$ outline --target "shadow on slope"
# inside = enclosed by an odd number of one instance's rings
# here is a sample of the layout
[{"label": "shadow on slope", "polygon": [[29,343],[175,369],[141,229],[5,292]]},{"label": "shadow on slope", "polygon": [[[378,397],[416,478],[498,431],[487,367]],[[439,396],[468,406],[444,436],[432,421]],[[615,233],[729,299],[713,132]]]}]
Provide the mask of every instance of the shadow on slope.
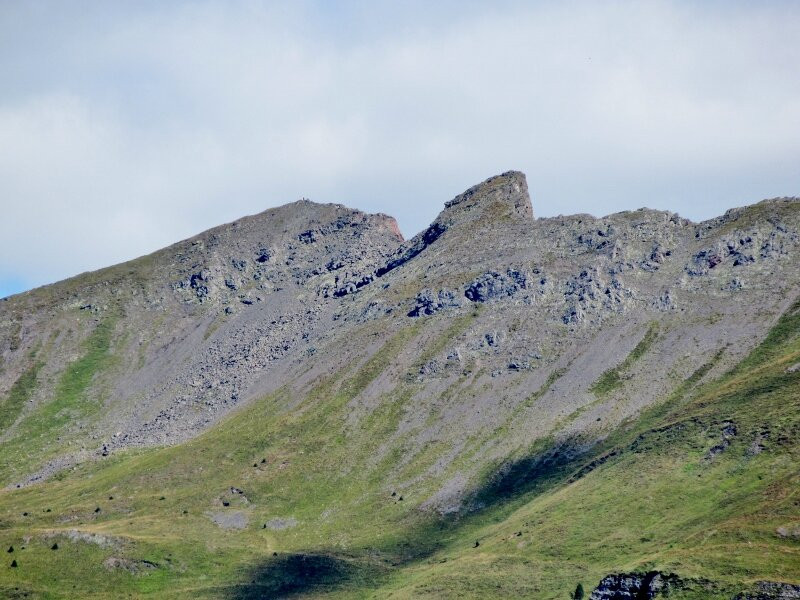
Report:
[{"label": "shadow on slope", "polygon": [[[786,418],[786,394],[793,395],[800,371],[780,364],[797,355],[797,342],[800,331],[800,302],[795,302],[776,324],[765,339],[731,372],[695,391],[695,386],[719,357],[720,353],[679,386],[664,402],[644,411],[633,425],[620,428],[601,443],[591,445],[577,438],[556,442],[551,439],[538,441],[524,456],[493,467],[468,497],[464,511],[443,515],[429,513],[410,518],[399,538],[385,538],[358,557],[319,553],[272,558],[248,571],[250,583],[238,585],[229,598],[236,600],[331,592],[358,587],[362,593],[376,589],[401,569],[422,564],[443,548],[457,549],[460,544],[467,553],[487,521],[499,522],[525,502],[558,486],[576,481],[603,465],[626,454],[658,453],[679,446],[701,455],[706,451],[704,443],[697,447],[697,436],[713,434],[730,419],[737,421],[742,433],[760,431],[765,423],[784,423],[770,432],[776,445],[793,445],[796,441],[794,420]],[[751,436],[742,440],[738,452],[745,455]],[[707,459],[697,458],[704,464],[709,464]]]},{"label": "shadow on slope", "polygon": [[559,483],[567,480],[568,476],[577,467],[576,462],[584,460],[591,448],[590,444],[582,443],[576,437],[559,442],[554,442],[549,438],[535,445],[526,456],[499,466],[486,476],[483,484],[472,493],[467,519],[480,516],[484,512],[510,505],[516,505],[518,500],[524,500],[532,494],[537,494]]},{"label": "shadow on slope", "polygon": [[251,600],[301,595],[317,591],[332,591],[346,583],[365,584],[382,573],[378,567],[328,554],[284,554],[271,557],[248,572],[249,582],[237,585],[228,596],[233,600]]},{"label": "shadow on slope", "polygon": [[485,524],[487,516],[498,519],[532,496],[565,481],[575,470],[575,460],[585,456],[585,447],[571,440],[557,444],[550,442],[538,444],[529,455],[500,467],[469,495],[468,508],[460,512],[443,515],[436,513],[424,513],[410,522],[400,537],[381,541],[361,555],[343,555],[319,549],[310,552],[273,556],[247,569],[242,582],[231,589],[227,597],[231,600],[249,600],[336,592],[347,588],[365,590],[378,588],[394,573],[401,569],[424,562],[437,552],[456,543],[465,543],[465,549],[472,546],[470,531]]}]

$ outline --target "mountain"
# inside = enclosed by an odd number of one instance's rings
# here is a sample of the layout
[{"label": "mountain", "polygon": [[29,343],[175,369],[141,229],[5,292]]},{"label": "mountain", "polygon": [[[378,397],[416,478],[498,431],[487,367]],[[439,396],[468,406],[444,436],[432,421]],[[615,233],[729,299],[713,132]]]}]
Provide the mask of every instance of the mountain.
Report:
[{"label": "mountain", "polygon": [[463,597],[569,598],[579,583],[592,598],[800,598],[800,500],[797,495],[800,412],[800,199],[775,198],[696,224],[671,213],[646,209],[600,217],[578,215],[536,219],[524,175],[513,171],[491,178],[450,200],[430,227],[406,242],[392,217],[302,200],[224,225],[143,258],[0,300],[0,543],[12,550],[0,570],[0,591],[10,597],[80,598]]}]

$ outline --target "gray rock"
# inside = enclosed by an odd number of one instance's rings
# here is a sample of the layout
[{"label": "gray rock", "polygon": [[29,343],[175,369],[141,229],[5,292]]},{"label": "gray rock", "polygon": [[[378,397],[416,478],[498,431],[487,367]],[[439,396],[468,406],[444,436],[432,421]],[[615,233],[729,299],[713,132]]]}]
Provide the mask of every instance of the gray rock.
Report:
[{"label": "gray rock", "polygon": [[721,427],[721,441],[710,449],[705,456],[706,460],[711,460],[718,455],[725,451],[730,445],[732,441],[737,435],[737,428],[734,422],[724,422]]},{"label": "gray rock", "polygon": [[474,302],[486,302],[492,300],[498,300],[514,296],[519,290],[526,287],[527,278],[521,273],[513,269],[509,269],[503,274],[496,272],[488,272],[471,282],[467,287],[464,294],[468,299]]},{"label": "gray rock", "polygon": [[462,304],[455,292],[443,288],[436,293],[429,289],[424,289],[415,297],[415,304],[411,311],[407,312],[409,317],[417,317],[425,315],[432,315],[442,310],[452,308],[457,308]]},{"label": "gray rock", "polygon": [[669,594],[671,590],[681,587],[681,580],[676,575],[661,573],[657,571],[653,571],[646,573],[627,573],[613,574],[605,576],[589,596],[590,600],[648,600]]},{"label": "gray rock", "polygon": [[781,526],[776,529],[776,535],[781,538],[785,539],[800,540],[800,524],[795,524],[793,525],[789,525]]},{"label": "gray rock", "polygon": [[800,599],[800,585],[779,582],[761,581],[755,585],[755,589],[751,591],[741,593],[735,596],[733,600],[796,600]]},{"label": "gray rock", "polygon": [[209,518],[222,529],[236,529],[240,530],[246,528],[249,522],[249,517],[244,511],[233,510],[229,511],[208,513]]},{"label": "gray rock", "polygon": [[289,517],[285,518],[273,518],[269,520],[265,523],[264,528],[270,530],[279,531],[295,527],[298,523],[294,517]]},{"label": "gray rock", "polygon": [[121,557],[116,557],[112,556],[103,561],[103,566],[109,570],[123,570],[133,574],[140,574],[157,569],[158,565],[152,561],[132,559]]}]

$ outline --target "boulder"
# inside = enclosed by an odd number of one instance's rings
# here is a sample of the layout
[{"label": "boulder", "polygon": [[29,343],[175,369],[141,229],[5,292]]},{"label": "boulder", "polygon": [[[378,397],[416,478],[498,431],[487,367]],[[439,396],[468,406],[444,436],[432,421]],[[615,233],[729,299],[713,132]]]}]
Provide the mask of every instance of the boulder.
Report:
[{"label": "boulder", "polygon": [[800,585],[779,582],[761,581],[756,583],[755,588],[750,591],[741,593],[735,596],[733,600],[796,600],[800,599]]},{"label": "boulder", "polygon": [[623,573],[606,575],[591,593],[590,600],[649,600],[669,593],[672,589],[680,587],[680,580],[676,575],[663,573],[656,571],[651,571],[646,573]]},{"label": "boulder", "polygon": [[443,288],[436,293],[429,289],[424,289],[415,297],[415,305],[407,315],[411,317],[417,317],[425,315],[432,315],[441,310],[449,308],[458,308],[461,304],[455,292]]},{"label": "boulder", "polygon": [[505,274],[492,271],[484,274],[472,281],[467,287],[464,294],[468,299],[474,302],[486,302],[492,300],[498,300],[514,296],[520,289],[526,287],[527,281],[524,274],[514,269],[508,269]]}]

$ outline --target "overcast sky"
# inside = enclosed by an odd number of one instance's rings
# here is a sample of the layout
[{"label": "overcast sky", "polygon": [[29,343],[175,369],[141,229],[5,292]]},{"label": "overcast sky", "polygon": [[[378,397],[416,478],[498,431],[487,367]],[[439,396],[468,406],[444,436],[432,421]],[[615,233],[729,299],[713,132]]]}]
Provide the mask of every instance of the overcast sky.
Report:
[{"label": "overcast sky", "polygon": [[425,227],[451,197],[489,176],[512,168],[526,172],[537,216],[587,212],[598,215],[644,206],[672,210],[697,221],[770,196],[800,195],[800,3],[796,2],[440,2],[332,2],[48,2],[4,0],[0,10],[0,296],[142,255],[218,224],[304,197],[394,215],[407,238]]}]

